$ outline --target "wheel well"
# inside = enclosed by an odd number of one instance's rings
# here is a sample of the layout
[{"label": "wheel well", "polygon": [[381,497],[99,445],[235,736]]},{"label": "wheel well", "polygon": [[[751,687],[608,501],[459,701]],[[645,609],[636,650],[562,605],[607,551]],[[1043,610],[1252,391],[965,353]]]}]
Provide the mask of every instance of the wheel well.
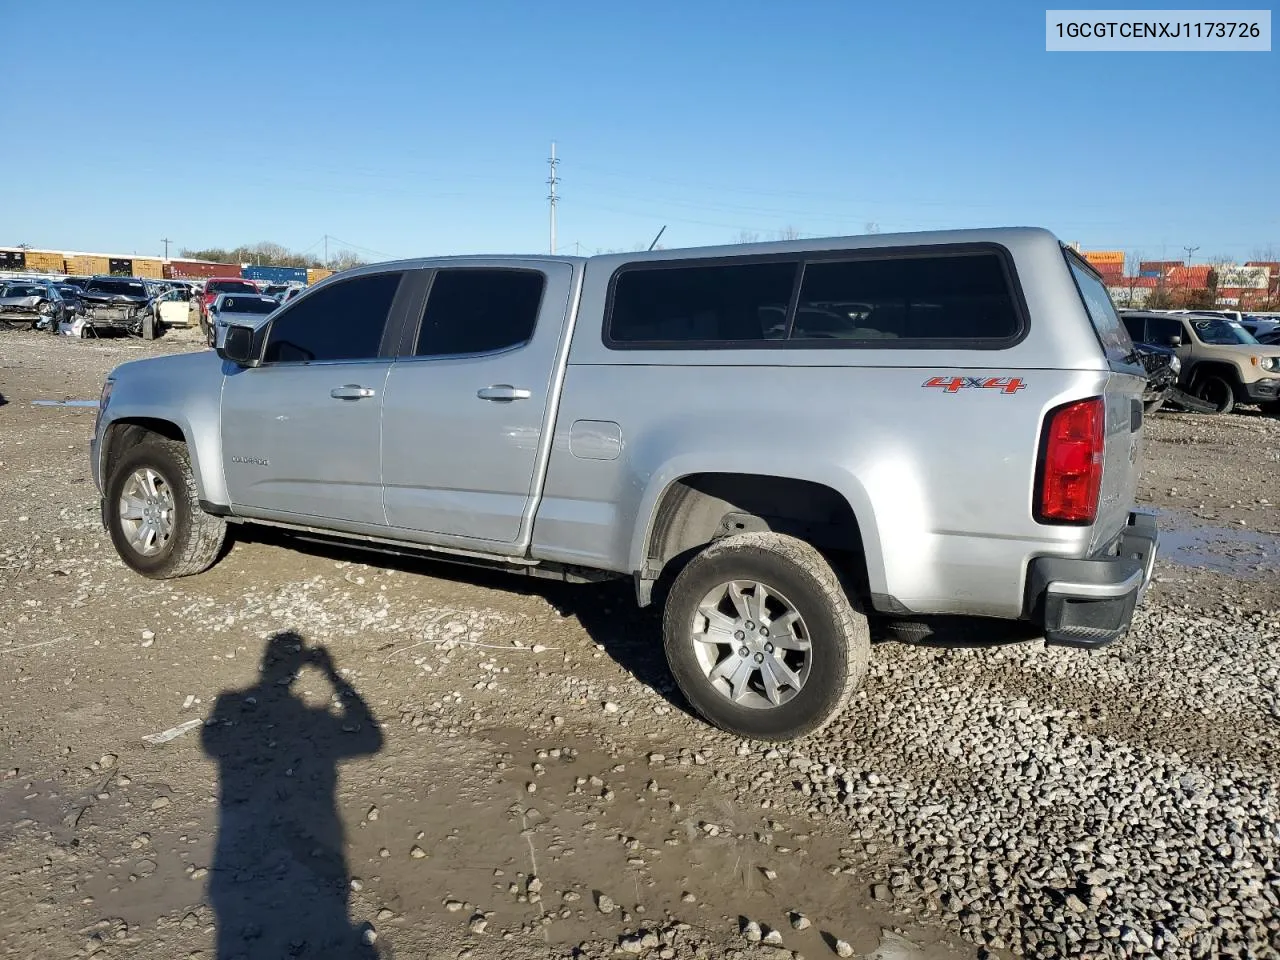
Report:
[{"label": "wheel well", "polygon": [[1242,380],[1238,370],[1231,364],[1221,361],[1203,361],[1196,364],[1191,371],[1190,382],[1196,384],[1208,377],[1218,377],[1223,379],[1232,386],[1240,384]]},{"label": "wheel well", "polygon": [[782,477],[732,473],[701,473],[680,478],[665,490],[653,514],[638,590],[642,604],[648,601],[654,583],[668,583],[699,548],[716,539],[738,533],[768,530],[794,536],[814,545],[832,558],[839,572],[850,577],[850,588],[863,597],[868,590],[861,534],[851,505],[837,490],[814,482]]},{"label": "wheel well", "polygon": [[115,464],[126,451],[155,435],[185,443],[185,437],[179,427],[170,421],[154,418],[126,418],[112,423],[106,431],[103,479],[104,484]]}]

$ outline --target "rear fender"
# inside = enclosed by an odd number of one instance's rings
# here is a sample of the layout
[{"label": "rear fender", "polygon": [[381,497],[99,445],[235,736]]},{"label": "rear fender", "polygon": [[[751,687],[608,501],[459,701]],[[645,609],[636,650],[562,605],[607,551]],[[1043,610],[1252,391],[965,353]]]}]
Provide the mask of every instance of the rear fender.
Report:
[{"label": "rear fender", "polygon": [[[746,455],[736,458],[719,450],[714,456],[690,453],[670,459],[651,475],[639,504],[628,553],[630,570],[637,573],[644,571],[658,506],[673,484],[685,477],[703,473],[762,475],[758,457]],[[814,462],[807,469],[792,470],[784,479],[803,480],[831,488],[847,500],[859,526],[869,587],[872,594],[887,594],[885,569],[880,535],[870,497],[857,477],[838,468]]]}]

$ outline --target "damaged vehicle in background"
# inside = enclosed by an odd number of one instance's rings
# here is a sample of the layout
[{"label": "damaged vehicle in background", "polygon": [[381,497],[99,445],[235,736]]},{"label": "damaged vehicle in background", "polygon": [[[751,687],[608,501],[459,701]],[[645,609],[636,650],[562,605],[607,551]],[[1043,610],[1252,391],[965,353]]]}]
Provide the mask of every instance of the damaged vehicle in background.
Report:
[{"label": "damaged vehicle in background", "polygon": [[56,331],[58,323],[73,318],[75,306],[62,295],[57,286],[50,282],[6,281],[0,283],[0,325],[13,328],[19,323],[27,324],[33,329]]},{"label": "damaged vehicle in background", "polygon": [[1135,342],[1135,353],[1147,374],[1147,384],[1142,400],[1146,414],[1154,413],[1160,409],[1176,387],[1181,369],[1181,362],[1173,348],[1149,343]]},{"label": "damaged vehicle in background", "polygon": [[[1131,338],[1137,341],[1173,348],[1182,362],[1179,385],[1171,399],[1198,411],[1228,413],[1238,404],[1256,404],[1271,413],[1280,408],[1280,349],[1259,343],[1239,322],[1208,313],[1163,313],[1151,311],[1122,311],[1121,316]],[[1183,404],[1185,398],[1193,403]]]},{"label": "damaged vehicle in background", "polygon": [[79,331],[82,338],[91,330],[95,333],[102,329],[122,330],[130,335],[149,339],[154,336],[155,318],[153,299],[143,281],[139,279],[107,276],[95,276],[88,281],[80,296],[80,312],[84,323]]}]

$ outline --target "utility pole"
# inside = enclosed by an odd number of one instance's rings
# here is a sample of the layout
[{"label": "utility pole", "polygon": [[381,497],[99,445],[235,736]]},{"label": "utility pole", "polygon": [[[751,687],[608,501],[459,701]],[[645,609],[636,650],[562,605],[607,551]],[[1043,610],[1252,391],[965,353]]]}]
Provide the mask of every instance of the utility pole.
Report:
[{"label": "utility pole", "polygon": [[164,244],[164,259],[167,261],[169,258],[169,245],[172,241],[168,238],[163,238],[161,242]]},{"label": "utility pole", "polygon": [[1185,246],[1182,248],[1186,253],[1186,266],[1191,266],[1192,255],[1201,247],[1197,246]]},{"label": "utility pole", "polygon": [[549,161],[550,174],[547,182],[550,189],[548,197],[550,208],[550,254],[555,255],[557,246],[556,233],[556,216],[558,199],[556,189],[559,180],[556,171],[558,161],[556,155],[556,143],[552,140],[551,147],[551,154]]},{"label": "utility pole", "polygon": [[325,267],[327,268],[329,264],[328,245],[328,235],[326,234],[323,239],[324,239],[324,259]]}]

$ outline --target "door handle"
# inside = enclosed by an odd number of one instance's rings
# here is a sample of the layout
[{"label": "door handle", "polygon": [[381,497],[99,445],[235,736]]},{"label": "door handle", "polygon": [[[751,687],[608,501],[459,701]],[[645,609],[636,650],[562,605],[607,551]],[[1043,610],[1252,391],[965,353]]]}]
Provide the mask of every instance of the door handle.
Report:
[{"label": "door handle", "polygon": [[531,390],[522,388],[518,388],[508,384],[498,384],[480,389],[477,393],[477,397],[485,400],[505,402],[522,399],[527,399],[531,397]]},{"label": "door handle", "polygon": [[330,396],[335,399],[352,400],[371,397],[375,395],[375,391],[373,389],[354,384],[348,384],[330,390]]}]

